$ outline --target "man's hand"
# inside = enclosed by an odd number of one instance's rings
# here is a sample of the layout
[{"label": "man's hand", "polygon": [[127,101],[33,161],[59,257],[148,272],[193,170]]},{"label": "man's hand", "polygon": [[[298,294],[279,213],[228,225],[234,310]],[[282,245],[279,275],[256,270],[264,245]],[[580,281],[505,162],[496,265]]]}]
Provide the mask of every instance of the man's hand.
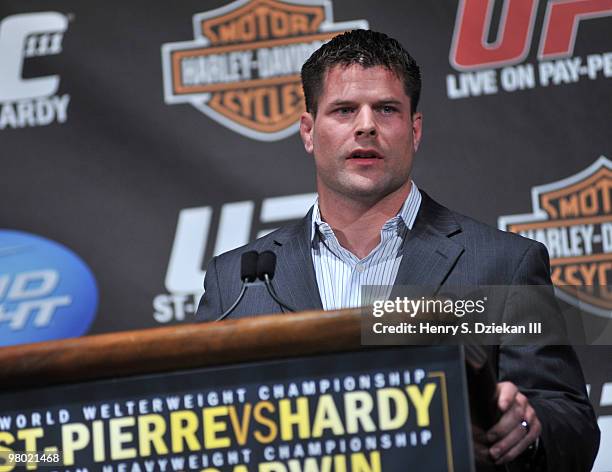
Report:
[{"label": "man's hand", "polygon": [[474,431],[474,438],[476,458],[480,463],[488,463],[492,462],[497,465],[509,462],[518,457],[529,445],[533,444],[540,435],[542,427],[534,409],[530,404],[526,396],[520,393],[516,385],[511,382],[499,382],[497,386],[497,405],[502,414],[498,422],[484,434],[481,430]]}]

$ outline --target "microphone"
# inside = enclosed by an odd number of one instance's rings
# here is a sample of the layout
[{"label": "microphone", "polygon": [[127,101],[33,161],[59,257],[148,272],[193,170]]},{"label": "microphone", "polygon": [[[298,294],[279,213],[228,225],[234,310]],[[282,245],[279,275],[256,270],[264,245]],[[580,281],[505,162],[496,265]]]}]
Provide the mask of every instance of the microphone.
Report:
[{"label": "microphone", "polygon": [[254,282],[257,276],[257,271],[259,254],[255,251],[249,251],[242,254],[241,259],[241,279],[243,282]]},{"label": "microphone", "polygon": [[277,295],[271,281],[274,276],[276,264],[276,256],[274,252],[270,251],[265,251],[259,254],[259,258],[257,264],[257,278],[264,282],[270,296],[283,308],[291,312],[296,312],[293,308],[284,303]]},{"label": "microphone", "polygon": [[235,302],[219,317],[214,321],[221,321],[232,313],[244,296],[249,285],[256,280],[257,276],[258,262],[259,254],[255,251],[249,251],[242,254],[241,259],[241,273],[240,277],[242,281],[242,285],[241,290]]}]

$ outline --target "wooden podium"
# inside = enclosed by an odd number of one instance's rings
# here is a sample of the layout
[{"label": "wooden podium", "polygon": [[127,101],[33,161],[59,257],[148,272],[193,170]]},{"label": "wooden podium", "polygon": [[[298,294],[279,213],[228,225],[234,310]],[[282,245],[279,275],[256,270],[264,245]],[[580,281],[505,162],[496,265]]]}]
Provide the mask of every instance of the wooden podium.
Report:
[{"label": "wooden podium", "polygon": [[[180,470],[284,472],[334,470],[364,472],[404,470],[411,462],[420,470],[473,470],[464,351],[456,346],[393,348],[362,348],[361,343],[361,309],[264,316],[213,323],[189,324],[0,348],[0,376],[3,392],[0,396],[0,470],[13,470],[2,456],[12,451],[62,452],[65,464],[55,470],[136,470],[161,470],[175,458]],[[484,359],[468,355],[472,378]],[[30,463],[30,470],[36,470],[41,463]]]},{"label": "wooden podium", "polygon": [[174,326],[89,336],[62,340],[0,348],[0,376],[4,390],[52,385],[200,367],[224,365],[243,362],[354,350],[360,348],[360,308],[354,310],[307,312],[283,316],[274,315],[235,320],[230,319],[217,323],[182,324]]}]

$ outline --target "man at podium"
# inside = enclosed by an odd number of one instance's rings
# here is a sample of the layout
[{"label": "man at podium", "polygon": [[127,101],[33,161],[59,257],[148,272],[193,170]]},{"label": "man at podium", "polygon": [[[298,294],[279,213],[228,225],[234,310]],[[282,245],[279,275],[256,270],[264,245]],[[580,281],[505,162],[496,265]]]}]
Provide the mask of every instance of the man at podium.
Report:
[{"label": "man at podium", "polygon": [[[445,285],[550,285],[548,253],[540,243],[494,229],[441,206],[411,180],[412,163],[422,137],[423,117],[417,110],[421,86],[420,67],[396,40],[374,31],[356,30],[339,35],[316,51],[302,67],[302,80],[307,111],[301,116],[300,133],[306,152],[314,156],[318,200],[302,221],[282,228],[246,246],[213,258],[206,271],[205,294],[198,309],[198,318],[211,322],[231,308],[241,291],[240,258],[247,251],[272,251],[276,256],[273,299],[265,288],[249,290],[229,315],[230,319],[284,311],[283,306],[297,310],[334,309],[359,306],[361,285],[418,285],[438,287]],[[498,465],[520,460],[532,470],[590,470],[598,448],[599,433],[594,415],[586,394],[582,372],[572,348],[565,346],[499,347],[493,354],[498,376],[497,403],[502,418],[488,431],[475,436],[475,454],[480,465]]]}]

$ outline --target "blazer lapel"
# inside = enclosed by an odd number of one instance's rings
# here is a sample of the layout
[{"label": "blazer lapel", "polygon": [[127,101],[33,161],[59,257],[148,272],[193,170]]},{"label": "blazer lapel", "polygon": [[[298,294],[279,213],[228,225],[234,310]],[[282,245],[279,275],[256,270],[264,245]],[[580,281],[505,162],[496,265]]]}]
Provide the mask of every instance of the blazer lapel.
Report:
[{"label": "blazer lapel", "polygon": [[452,240],[451,236],[460,232],[462,228],[449,210],[433,201],[426,193],[421,191],[423,199],[414,226],[409,232],[402,246],[403,256],[394,285],[418,286],[432,289],[427,292],[435,293],[447,277],[458,259],[464,250],[463,246]]},{"label": "blazer lapel", "polygon": [[281,236],[275,238],[273,250],[277,255],[277,274],[274,280],[276,291],[280,298],[297,311],[310,310],[322,310],[323,308],[318,289],[312,260],[311,249],[310,227],[312,208],[303,220]]}]

